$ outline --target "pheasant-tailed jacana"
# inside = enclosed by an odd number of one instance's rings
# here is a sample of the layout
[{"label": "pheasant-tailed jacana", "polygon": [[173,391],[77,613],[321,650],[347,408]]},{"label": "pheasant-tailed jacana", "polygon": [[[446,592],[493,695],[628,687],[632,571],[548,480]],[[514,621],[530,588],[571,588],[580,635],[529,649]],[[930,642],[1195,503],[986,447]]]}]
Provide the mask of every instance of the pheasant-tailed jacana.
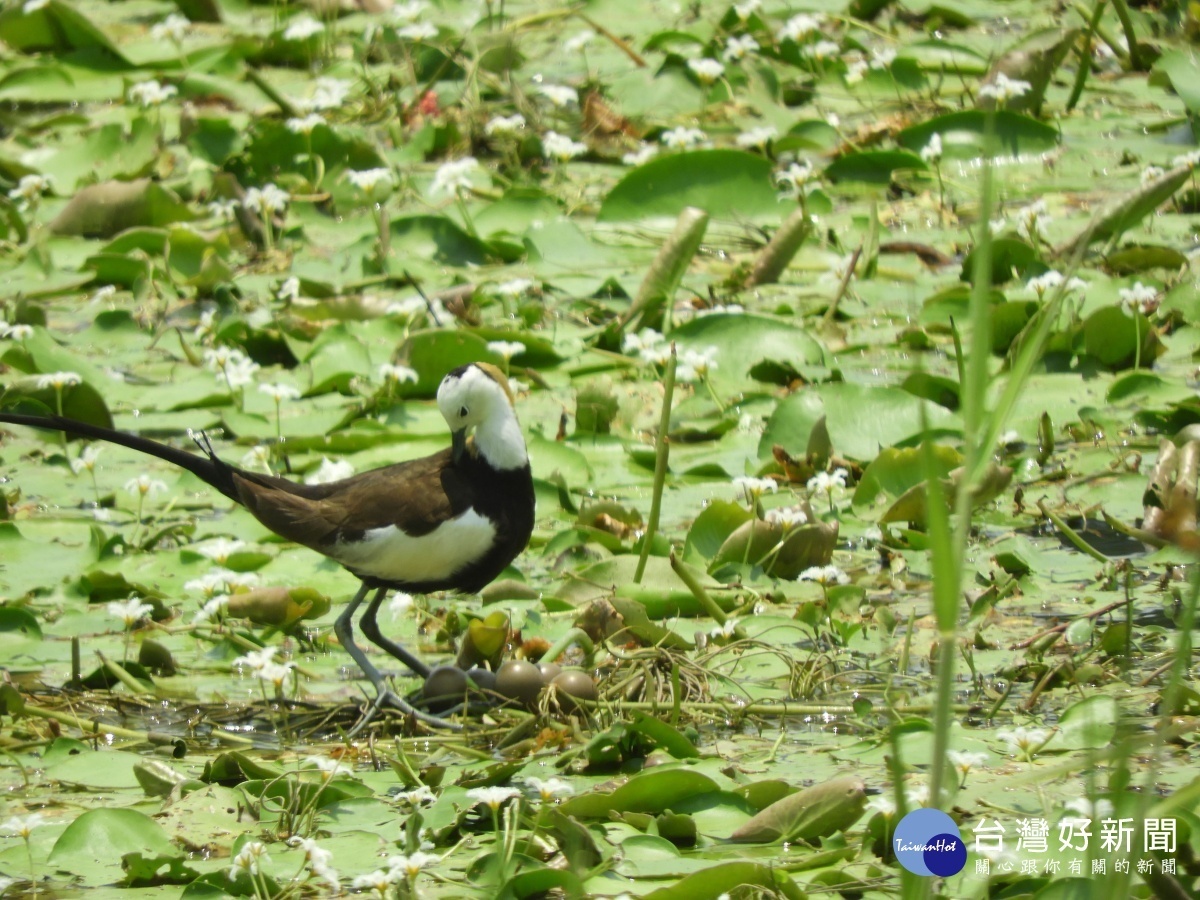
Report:
[{"label": "pheasant-tailed jacana", "polygon": [[361,580],[361,587],[334,623],[338,640],[376,688],[377,697],[370,714],[388,704],[435,726],[456,727],[442,719],[414,708],[390,689],[385,679],[353,640],[353,616],[369,592],[374,591],[359,622],[366,637],[423,678],[430,666],[380,632],[376,614],[389,589],[420,593],[448,590],[476,592],[492,581],[527,545],[534,523],[534,494],[528,457],[506,376],[492,365],[476,362],[446,374],[437,393],[438,407],[451,429],[451,447],[427,457],[386,466],[331,483],[308,485],[240,469],[218,459],[204,435],[196,440],[204,455],[188,452],[141,437],[61,417],[0,413],[0,422],[54,430],[125,446],[183,467],[243,507],[273,532],[335,560]]}]

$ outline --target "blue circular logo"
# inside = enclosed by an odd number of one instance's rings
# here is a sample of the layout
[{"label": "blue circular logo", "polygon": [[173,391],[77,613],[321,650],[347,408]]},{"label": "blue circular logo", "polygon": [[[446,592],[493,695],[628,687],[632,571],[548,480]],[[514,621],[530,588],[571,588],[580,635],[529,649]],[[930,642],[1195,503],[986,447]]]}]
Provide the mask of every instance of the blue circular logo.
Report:
[{"label": "blue circular logo", "polygon": [[962,871],[967,862],[967,851],[956,824],[950,816],[940,810],[925,808],[920,808],[907,813],[897,825],[893,837],[893,846],[897,859],[905,869],[917,875],[948,877]]}]

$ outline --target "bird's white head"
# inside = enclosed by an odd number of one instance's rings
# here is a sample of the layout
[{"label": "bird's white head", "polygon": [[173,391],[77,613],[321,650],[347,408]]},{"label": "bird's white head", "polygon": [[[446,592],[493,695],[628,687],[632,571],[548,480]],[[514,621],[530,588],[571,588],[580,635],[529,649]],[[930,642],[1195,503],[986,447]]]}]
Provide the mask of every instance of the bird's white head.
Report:
[{"label": "bird's white head", "polygon": [[474,363],[451,371],[442,381],[437,394],[438,407],[451,429],[455,460],[460,459],[466,447],[466,439],[470,430],[475,429],[475,450],[495,469],[506,470],[524,467],[528,462],[526,447],[515,413],[512,393],[506,377],[498,368],[486,363]]}]

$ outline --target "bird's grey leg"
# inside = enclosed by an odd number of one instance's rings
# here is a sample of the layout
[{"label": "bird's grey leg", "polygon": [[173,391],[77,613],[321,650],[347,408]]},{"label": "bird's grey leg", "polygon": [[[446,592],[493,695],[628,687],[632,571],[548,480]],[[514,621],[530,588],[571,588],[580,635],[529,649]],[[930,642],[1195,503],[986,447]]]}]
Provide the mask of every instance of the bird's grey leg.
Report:
[{"label": "bird's grey leg", "polygon": [[428,677],[431,667],[402,646],[381,633],[377,621],[377,614],[382,601],[386,595],[386,590],[380,589],[369,602],[360,621],[362,632],[373,643],[407,666],[413,673],[422,678]]},{"label": "bird's grey leg", "polygon": [[[462,726],[415,708],[392,690],[384,677],[368,659],[362,649],[353,640],[353,617],[370,588],[363,582],[359,590],[335,621],[334,632],[342,646],[375,687],[377,693],[375,699],[361,721],[347,734],[352,738],[367,725],[384,705],[392,707],[430,726],[457,731],[462,730]],[[370,604],[377,607],[381,603],[387,589],[380,588]]]}]

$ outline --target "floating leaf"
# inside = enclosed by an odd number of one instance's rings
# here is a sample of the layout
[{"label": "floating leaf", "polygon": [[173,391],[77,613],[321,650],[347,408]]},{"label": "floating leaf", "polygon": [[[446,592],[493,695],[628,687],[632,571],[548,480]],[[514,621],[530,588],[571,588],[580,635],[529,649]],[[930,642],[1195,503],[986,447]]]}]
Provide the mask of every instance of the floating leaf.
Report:
[{"label": "floating leaf", "polygon": [[847,776],[799,791],[773,803],[731,834],[731,840],[741,843],[770,843],[778,841],[814,841],[850,827],[860,818],[866,807],[865,784],[859,777]]},{"label": "floating leaf", "polygon": [[75,819],[59,837],[49,855],[49,862],[57,868],[70,872],[84,883],[94,885],[108,883],[120,877],[122,856],[132,853],[140,853],[144,855],[182,857],[182,852],[175,849],[160,826],[143,813],[127,808],[90,809]]},{"label": "floating leaf", "polygon": [[[973,159],[981,156],[984,152],[991,114],[980,110],[962,110],[927,119],[900,132],[896,137],[898,144],[918,154],[935,134],[941,137],[944,159]],[[1052,150],[1060,141],[1060,132],[1052,126],[1020,113],[1003,110],[994,113],[994,135],[1002,151],[1014,156]]]},{"label": "floating leaf", "polygon": [[897,171],[927,171],[929,167],[917,154],[907,151],[885,150],[867,150],[848,153],[838,158],[826,168],[825,175],[832,181],[852,181],[878,185],[888,185]]},{"label": "floating leaf", "polygon": [[773,165],[765,157],[738,150],[713,149],[690,151],[657,158],[631,171],[609,192],[598,214],[599,221],[625,221],[656,217],[676,218],[686,207],[698,208],[714,218],[733,218],[739,220],[780,216],[780,205],[772,180]]}]

